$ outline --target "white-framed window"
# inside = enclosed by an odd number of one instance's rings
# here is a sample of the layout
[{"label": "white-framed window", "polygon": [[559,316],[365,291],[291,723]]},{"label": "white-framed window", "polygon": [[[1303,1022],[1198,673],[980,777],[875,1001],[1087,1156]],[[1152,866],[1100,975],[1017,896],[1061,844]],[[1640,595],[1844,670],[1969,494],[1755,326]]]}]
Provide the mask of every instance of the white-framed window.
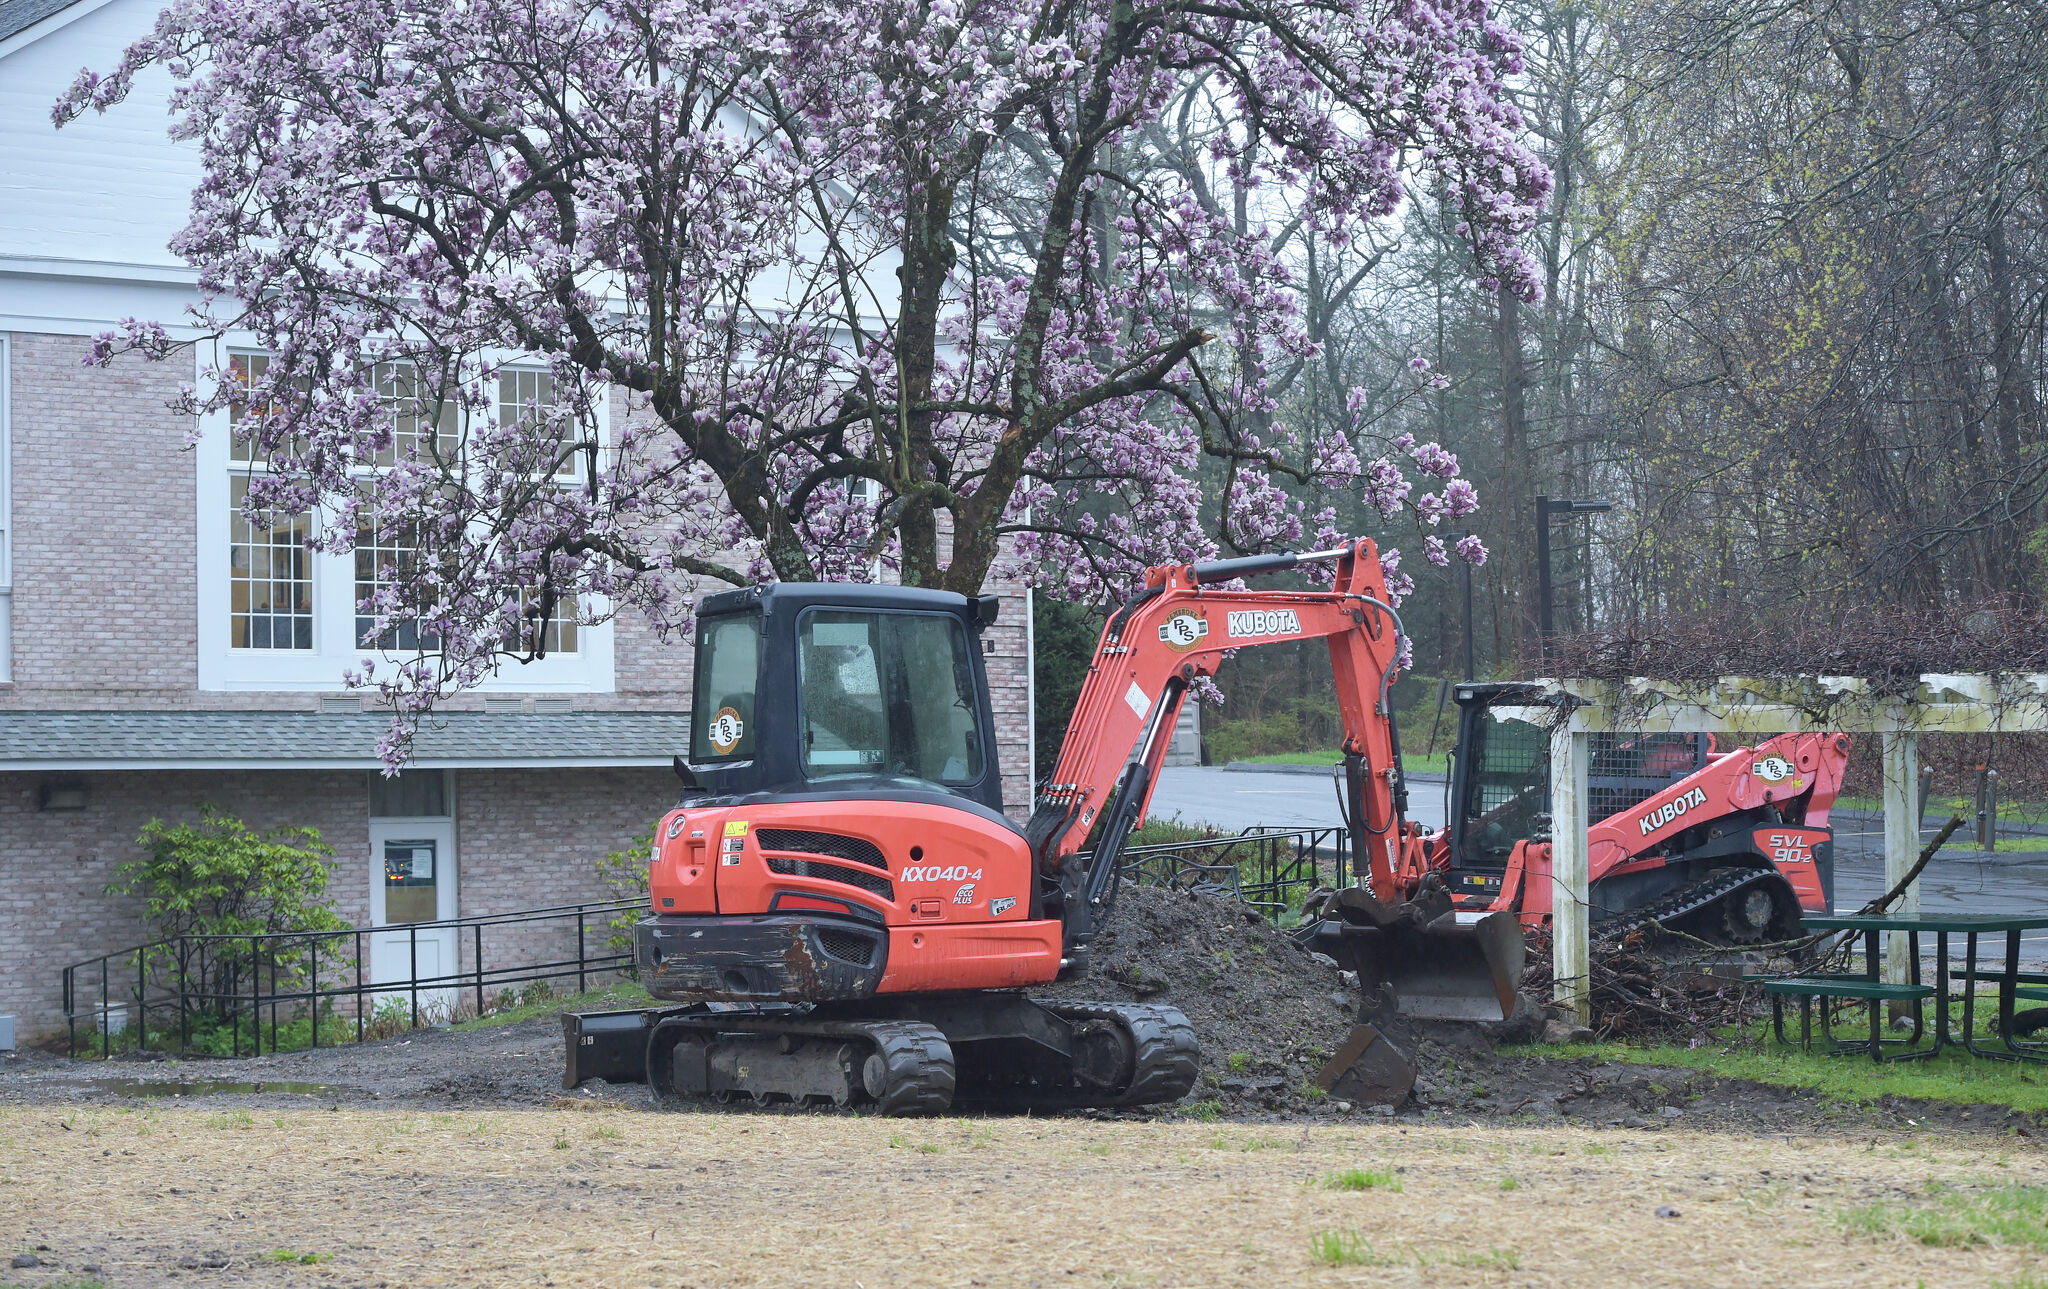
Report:
[{"label": "white-framed window", "polygon": [[[378,639],[362,644],[375,619],[359,606],[416,558],[431,558],[414,530],[382,531],[360,522],[354,552],[332,556],[306,551],[304,539],[336,521],[324,508],[307,515],[266,516],[252,525],[240,512],[250,481],[264,471],[264,452],[234,441],[243,413],[225,410],[202,419],[197,455],[199,689],[204,690],[334,690],[363,657],[377,661],[380,674],[437,643],[414,622],[392,621]],[[393,443],[357,471],[359,488],[372,490],[386,467],[414,456],[458,465],[462,420],[452,400],[441,401],[408,363],[379,363],[373,374],[377,395],[392,415]],[[530,664],[507,663],[479,688],[487,692],[610,692],[614,687],[612,627],[578,625],[571,605],[560,605],[544,624],[548,656]],[[551,380],[547,371],[514,366],[503,371],[497,416],[510,424],[552,400]],[[269,358],[251,344],[199,355],[198,368],[220,360],[232,379],[260,377]],[[573,465],[555,475],[566,486],[579,486],[580,467]]]}]

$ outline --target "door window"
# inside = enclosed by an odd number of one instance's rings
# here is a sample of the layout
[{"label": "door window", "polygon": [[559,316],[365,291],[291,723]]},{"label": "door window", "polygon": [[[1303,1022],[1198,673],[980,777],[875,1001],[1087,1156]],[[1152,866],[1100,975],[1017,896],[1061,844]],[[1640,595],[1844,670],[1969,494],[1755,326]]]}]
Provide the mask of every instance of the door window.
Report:
[{"label": "door window", "polygon": [[739,614],[699,621],[690,759],[694,764],[751,759],[755,744],[754,716],[759,654],[759,617],[754,614]]},{"label": "door window", "polygon": [[432,839],[393,839],[383,842],[384,898],[385,923],[390,926],[437,921],[439,868],[437,843]]},{"label": "door window", "polygon": [[1467,856],[1491,864],[1506,864],[1516,842],[1534,837],[1540,813],[1545,809],[1548,780],[1548,739],[1544,731],[1524,721],[1502,719],[1490,710],[1476,729],[1479,747],[1460,753],[1474,756],[1463,807]]}]

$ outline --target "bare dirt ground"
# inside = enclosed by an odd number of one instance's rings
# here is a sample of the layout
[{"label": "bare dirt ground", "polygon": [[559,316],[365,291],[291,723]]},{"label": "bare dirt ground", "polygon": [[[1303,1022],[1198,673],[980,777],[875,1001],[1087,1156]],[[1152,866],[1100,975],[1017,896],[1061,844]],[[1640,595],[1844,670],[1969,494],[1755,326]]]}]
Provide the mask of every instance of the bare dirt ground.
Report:
[{"label": "bare dirt ground", "polygon": [[[2021,1223],[2048,1229],[2048,1157],[2040,1115],[1893,1099],[1860,1107],[1692,1070],[1623,1065],[1496,1045],[1501,1033],[1473,1025],[1406,1029],[1396,1035],[1421,1072],[1413,1098],[1399,1106],[1353,1105],[1309,1093],[1306,1080],[1352,1024],[1355,1006],[1337,976],[1267,925],[1217,901],[1130,889],[1091,980],[1048,992],[1173,1003],[1188,1013],[1203,1043],[1203,1081],[1184,1103],[1115,1114],[910,1121],[796,1109],[661,1110],[638,1085],[560,1089],[561,1028],[554,1018],[241,1060],[70,1061],[33,1053],[0,1060],[0,1287],[542,1285],[1248,1285],[1387,1281],[1456,1285],[2048,1285],[2048,1239],[1958,1228],[1933,1246],[1899,1233],[1917,1213],[1948,1222],[1956,1204],[2020,1205]],[[1322,1184],[1353,1168],[1363,1191]]]},{"label": "bare dirt ground", "polygon": [[[2030,1143],[1936,1137],[1798,1136],[1427,1125],[1388,1121],[1259,1125],[1023,1119],[889,1121],[838,1115],[651,1114],[588,1099],[550,1108],[429,1111],[18,1105],[0,1108],[0,1236],[41,1264],[0,1273],[0,1283],[30,1287],[97,1279],[108,1286],[851,1286],[1328,1284],[1746,1286],[1997,1285],[2039,1283],[2043,1256],[2008,1240],[1934,1248],[1890,1231],[1857,1230],[1854,1215],[1874,1204],[1921,1209],[1948,1195],[2048,1184],[2048,1159]],[[1385,1170],[1385,1184],[1345,1191],[1327,1183],[1346,1169]],[[1331,1266],[1316,1255],[1316,1240],[1338,1241],[1365,1261]]]},{"label": "bare dirt ground", "polygon": [[[1230,902],[1145,888],[1125,888],[1109,930],[1098,941],[1091,977],[1034,991],[1055,996],[1172,1004],[1188,1014],[1201,1043],[1202,1081],[1184,1103],[1135,1112],[1140,1117],[1324,1123],[1385,1116],[1407,1122],[1576,1122],[1621,1128],[1712,1127],[1734,1131],[1908,1133],[1929,1127],[1981,1134],[2048,1135],[2048,1114],[1894,1098],[1858,1107],[1830,1101],[1810,1092],[1722,1078],[1695,1070],[1554,1058],[1541,1049],[1499,1044],[1532,1037],[1537,1025],[1392,1025],[1389,1036],[1410,1055],[1418,1075],[1413,1098],[1398,1106],[1353,1105],[1315,1095],[1309,1081],[1356,1021],[1356,991],[1274,927]],[[495,1027],[420,1032],[379,1042],[243,1059],[65,1061],[38,1052],[0,1059],[0,1105],[114,1105],[133,1098],[138,1079],[165,1095],[181,1081],[194,1084],[173,1100],[218,1108],[393,1107],[440,1110],[546,1107],[560,1097],[561,1029],[551,1018]],[[575,1097],[645,1108],[645,1088],[590,1082]],[[208,1095],[207,1083],[241,1083],[241,1089]]]}]

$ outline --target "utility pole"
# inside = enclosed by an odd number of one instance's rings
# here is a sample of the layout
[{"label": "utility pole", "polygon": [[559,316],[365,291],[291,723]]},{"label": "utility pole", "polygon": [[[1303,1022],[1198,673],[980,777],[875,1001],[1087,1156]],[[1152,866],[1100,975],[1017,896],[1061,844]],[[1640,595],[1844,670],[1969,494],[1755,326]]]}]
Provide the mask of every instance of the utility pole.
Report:
[{"label": "utility pole", "polygon": [[1470,561],[1461,558],[1461,571],[1463,610],[1463,631],[1464,677],[1467,681],[1476,680],[1474,636],[1474,611],[1472,566]]},{"label": "utility pole", "polygon": [[1551,561],[1550,521],[1556,515],[1604,513],[1614,508],[1611,500],[1599,498],[1553,498],[1543,493],[1535,496],[1537,531],[1536,547],[1538,575],[1539,627],[1539,662],[1546,662],[1549,644],[1554,634],[1554,614]]}]

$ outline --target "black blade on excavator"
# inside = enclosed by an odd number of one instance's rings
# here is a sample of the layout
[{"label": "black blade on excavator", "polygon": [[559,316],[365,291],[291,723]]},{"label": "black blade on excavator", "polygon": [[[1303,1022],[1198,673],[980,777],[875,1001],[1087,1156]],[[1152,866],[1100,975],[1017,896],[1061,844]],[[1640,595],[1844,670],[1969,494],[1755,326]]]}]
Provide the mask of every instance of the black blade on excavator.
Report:
[{"label": "black blade on excavator", "polygon": [[1345,919],[1340,915],[1325,918],[1316,928],[1310,947],[1333,958],[1343,968],[1357,972],[1362,991],[1392,990],[1399,1014],[1425,1020],[1500,1021],[1512,1016],[1526,949],[1521,925],[1513,913],[1492,913],[1467,924],[1449,911],[1422,925],[1400,919],[1384,925],[1356,924]]}]

